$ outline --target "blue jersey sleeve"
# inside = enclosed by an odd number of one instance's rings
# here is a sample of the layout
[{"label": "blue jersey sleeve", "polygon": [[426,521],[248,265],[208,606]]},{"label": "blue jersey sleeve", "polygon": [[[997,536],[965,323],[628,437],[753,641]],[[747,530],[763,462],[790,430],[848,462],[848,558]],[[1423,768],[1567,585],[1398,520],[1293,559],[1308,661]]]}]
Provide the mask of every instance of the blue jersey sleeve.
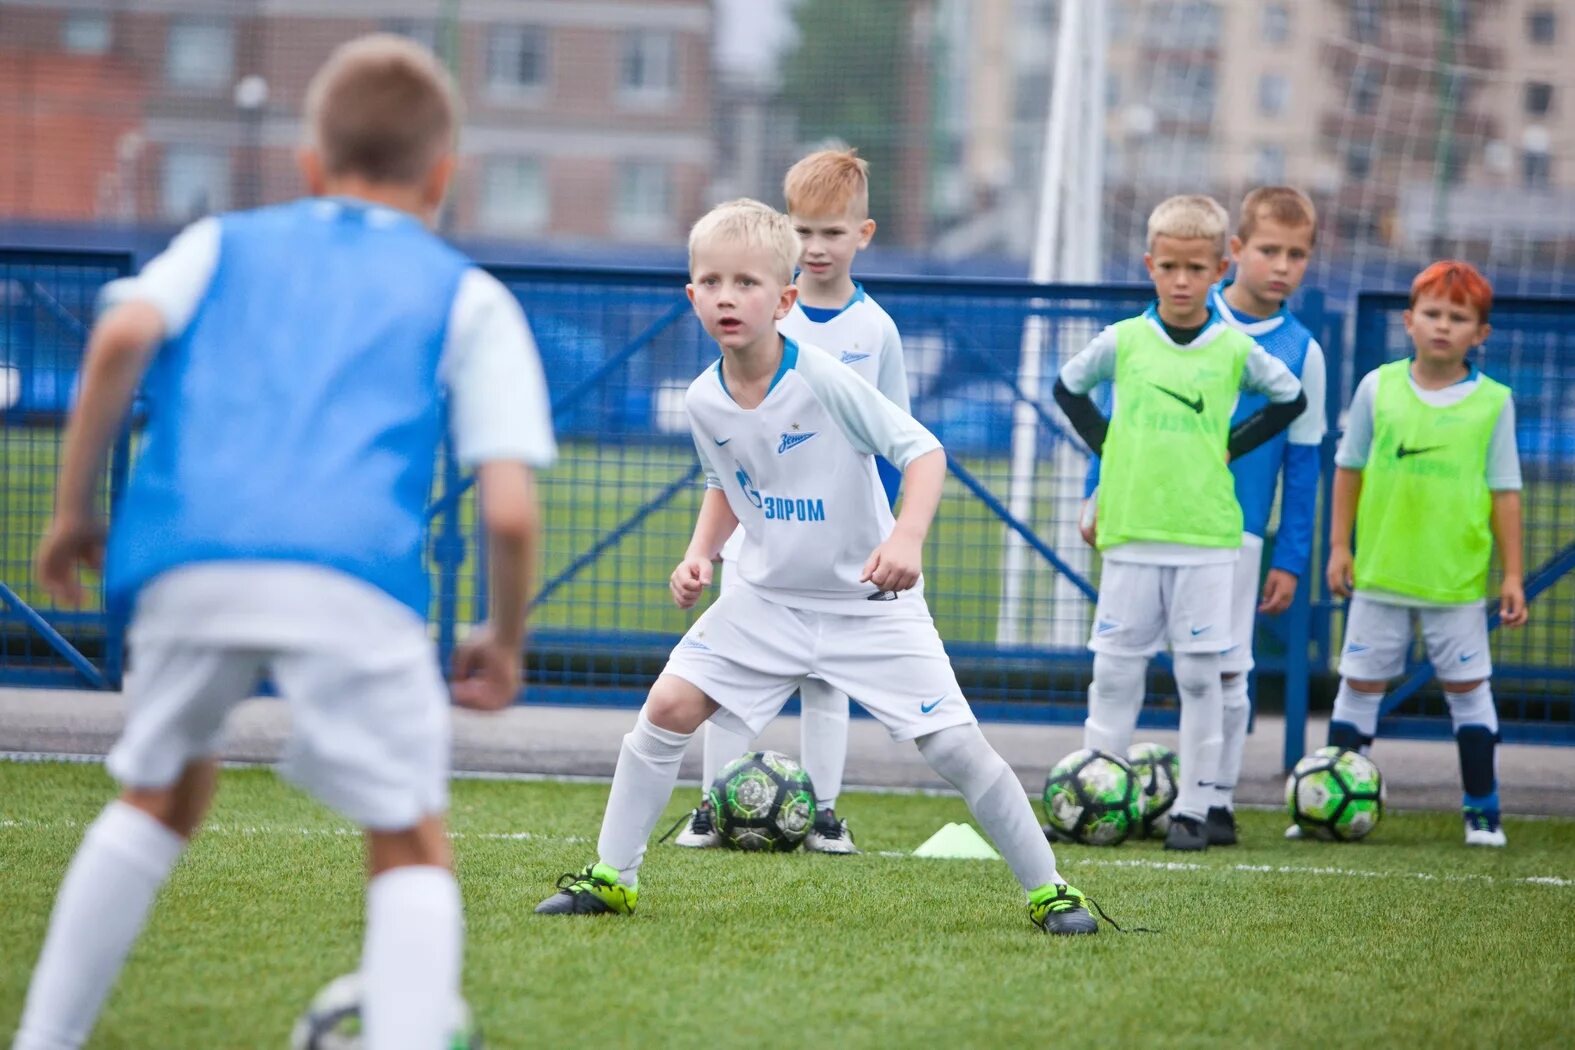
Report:
[{"label": "blue jersey sleeve", "polygon": [[[1096,387],[1091,396],[1095,403],[1108,418],[1113,414],[1113,393],[1112,384],[1105,382]],[[1101,469],[1101,457],[1096,454],[1091,456],[1084,486],[1084,499],[1091,497],[1099,485]]]},{"label": "blue jersey sleeve", "polygon": [[1319,446],[1286,444],[1284,456],[1284,479],[1279,529],[1275,541],[1271,567],[1302,577],[1307,572],[1314,532],[1321,460]]},{"label": "blue jersey sleeve", "polygon": [[880,481],[884,490],[889,506],[894,507],[897,499],[902,478],[902,471],[884,457],[877,456],[875,460]]}]

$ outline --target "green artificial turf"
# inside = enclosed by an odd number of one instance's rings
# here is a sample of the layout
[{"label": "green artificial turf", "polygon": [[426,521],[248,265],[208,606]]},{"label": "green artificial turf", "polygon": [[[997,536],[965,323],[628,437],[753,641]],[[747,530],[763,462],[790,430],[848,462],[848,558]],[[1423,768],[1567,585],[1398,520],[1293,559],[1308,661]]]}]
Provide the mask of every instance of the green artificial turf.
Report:
[{"label": "green artificial turf", "polygon": [[[591,860],[605,786],[464,780],[455,784],[453,822],[468,923],[465,990],[491,1047],[832,1045],[841,1050],[864,1047],[1361,1046],[1564,1046],[1575,1001],[1575,955],[1568,946],[1575,907],[1575,821],[1508,819],[1508,850],[1466,850],[1455,814],[1390,813],[1369,840],[1351,845],[1283,841],[1280,813],[1242,813],[1242,845],[1178,859],[1149,840],[1107,849],[1061,847],[1062,872],[1122,923],[1160,931],[1051,939],[1028,925],[1020,891],[1003,862],[924,860],[904,856],[946,822],[969,819],[956,797],[846,794],[839,811],[850,818],[865,856],[741,855],[652,845],[635,917],[536,917],[530,912],[559,875]],[[324,982],[355,967],[361,935],[362,859],[355,831],[260,770],[228,771],[210,824],[171,879],[89,1045],[95,1047],[282,1047],[296,1014]],[[99,766],[0,763],[0,1042],[14,1027],[57,884],[84,830],[112,790]],[[694,791],[677,793],[663,821],[677,819]]]}]

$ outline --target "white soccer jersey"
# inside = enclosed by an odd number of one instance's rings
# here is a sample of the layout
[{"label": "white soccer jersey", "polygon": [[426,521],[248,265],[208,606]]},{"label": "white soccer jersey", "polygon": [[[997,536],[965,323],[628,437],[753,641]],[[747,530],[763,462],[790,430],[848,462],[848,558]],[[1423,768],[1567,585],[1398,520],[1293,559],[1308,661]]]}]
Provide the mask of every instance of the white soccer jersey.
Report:
[{"label": "white soccer jersey", "polygon": [[778,330],[785,336],[801,343],[825,348],[853,369],[905,412],[911,412],[909,388],[900,335],[893,319],[856,283],[855,295],[844,308],[829,320],[817,321],[810,318],[801,303],[796,302],[789,314],[778,323]]},{"label": "white soccer jersey", "polygon": [[[753,410],[742,409],[726,390],[720,362],[707,368],[688,388],[685,404],[708,487],[723,490],[747,537],[732,570],[768,600],[791,606],[848,614],[879,614],[890,596],[859,580],[869,555],[889,535],[894,521],[872,457],[880,455],[903,470],[916,458],[941,446],[932,434],[829,352],[786,338],[781,366],[763,402]],[[919,595],[922,585],[905,594]]]}]

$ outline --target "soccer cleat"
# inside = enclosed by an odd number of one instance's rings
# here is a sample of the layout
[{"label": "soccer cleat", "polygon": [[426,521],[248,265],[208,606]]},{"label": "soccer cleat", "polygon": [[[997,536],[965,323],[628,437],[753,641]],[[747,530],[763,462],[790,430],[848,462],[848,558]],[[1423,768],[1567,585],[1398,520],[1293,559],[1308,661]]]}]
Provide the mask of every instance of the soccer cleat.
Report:
[{"label": "soccer cleat", "polygon": [[1191,851],[1203,851],[1209,846],[1209,839],[1203,822],[1189,816],[1175,815],[1171,820],[1164,844],[1164,850]]},{"label": "soccer cleat", "polygon": [[535,912],[539,914],[592,914],[613,913],[625,915],[632,914],[636,904],[638,892],[636,887],[627,886],[617,881],[618,871],[607,864],[595,863],[578,874],[569,873],[559,877],[557,892],[537,905]]},{"label": "soccer cleat", "polygon": [[1306,837],[1302,829],[1299,825],[1293,823],[1285,829],[1284,838],[1288,840],[1298,840]]},{"label": "soccer cleat", "polygon": [[1501,848],[1507,846],[1507,838],[1502,828],[1498,811],[1466,807],[1463,812],[1465,824],[1465,844],[1469,846],[1481,846]]},{"label": "soccer cleat", "polygon": [[693,811],[687,825],[675,840],[675,845],[690,848],[715,848],[721,846],[721,838],[715,827],[713,809],[709,800],[703,800],[697,809]]},{"label": "soccer cleat", "polygon": [[833,808],[817,810],[812,826],[803,843],[804,850],[808,852],[848,855],[859,853],[846,821],[837,819]]},{"label": "soccer cleat", "polygon": [[1232,811],[1225,807],[1211,807],[1208,812],[1204,823],[1204,827],[1208,846],[1227,846],[1237,844],[1238,839],[1236,822]]},{"label": "soccer cleat", "polygon": [[1087,901],[1082,893],[1069,885],[1050,883],[1030,892],[1028,906],[1030,920],[1047,933],[1059,935],[1093,934],[1097,932],[1097,923],[1086,907]]}]

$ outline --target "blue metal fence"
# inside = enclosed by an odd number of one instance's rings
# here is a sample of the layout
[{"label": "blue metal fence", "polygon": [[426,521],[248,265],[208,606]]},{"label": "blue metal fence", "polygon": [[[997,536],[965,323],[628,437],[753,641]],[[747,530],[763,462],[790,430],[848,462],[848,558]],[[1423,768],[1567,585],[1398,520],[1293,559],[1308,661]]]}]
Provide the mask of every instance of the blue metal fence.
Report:
[{"label": "blue metal fence", "polygon": [[[1074,529],[1086,460],[1059,424],[1049,393],[1058,365],[1107,324],[1140,309],[1152,294],[1142,286],[1035,286],[1025,282],[901,278],[866,282],[903,333],[917,416],[946,442],[953,471],[926,553],[928,601],[969,694],[985,717],[1081,720],[1089,659],[1083,648],[1098,571]],[[681,403],[686,385],[716,356],[681,294],[684,275],[671,271],[510,267],[493,270],[522,301],[542,349],[562,451],[560,464],[541,478],[546,527],[543,576],[533,611],[528,676],[535,700],[595,703],[638,701],[692,616],[671,606],[664,580],[687,541],[701,489]],[[97,288],[131,268],[125,256],[0,254],[0,288],[5,292],[0,358],[18,391],[0,426],[0,488],[6,527],[0,572],[0,682],[114,684],[120,672],[120,633],[96,608],[75,614],[50,607],[30,586],[29,558],[48,511],[60,426]],[[1575,637],[1575,588],[1566,575],[1575,556],[1557,557],[1575,533],[1575,501],[1528,484],[1528,560],[1550,584],[1533,610],[1540,626],[1494,656],[1506,681],[1506,737],[1569,741],[1571,639]],[[1550,324],[1547,305],[1502,305],[1491,353],[1512,349],[1536,396],[1520,394],[1529,479],[1572,469],[1571,396],[1554,366],[1570,338]],[[434,635],[444,649],[486,609],[485,562],[469,483],[445,456],[430,513]],[[1310,676],[1328,671],[1340,616],[1315,573],[1288,614],[1260,624],[1259,670],[1283,683],[1288,720],[1286,761],[1300,756]],[[1344,320],[1310,293],[1299,311],[1321,338],[1329,358],[1331,419],[1348,398]],[[1363,296],[1358,314],[1356,375],[1404,345],[1392,339],[1393,298]],[[1010,459],[1014,410],[1029,405],[1038,424],[1028,499],[1013,503]],[[1043,365],[1037,390],[1020,386],[1024,333],[1033,318],[1043,331]],[[1425,698],[1386,728],[1424,736],[1438,732],[1437,705]],[[1144,716],[1155,724],[1174,724],[1174,700],[1162,665]],[[1015,604],[1001,593],[1009,534],[1026,550]],[[110,488],[125,477],[130,439],[115,457]]]}]

